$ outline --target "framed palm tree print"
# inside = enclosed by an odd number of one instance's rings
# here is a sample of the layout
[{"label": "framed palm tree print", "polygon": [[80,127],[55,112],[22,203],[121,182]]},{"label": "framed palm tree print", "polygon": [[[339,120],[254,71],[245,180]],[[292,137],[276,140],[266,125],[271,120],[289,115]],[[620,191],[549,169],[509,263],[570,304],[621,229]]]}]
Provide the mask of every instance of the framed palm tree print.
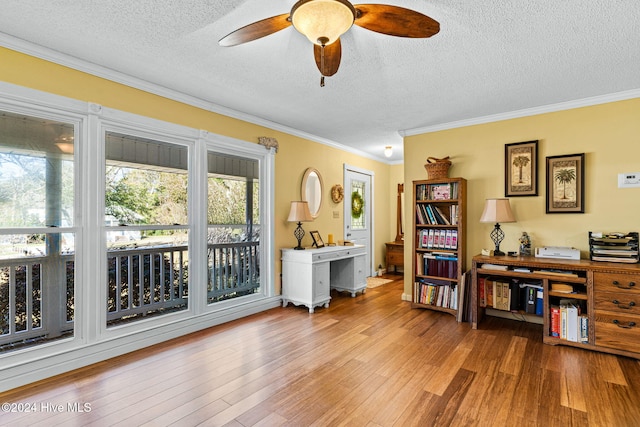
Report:
[{"label": "framed palm tree print", "polygon": [[585,153],[577,154],[546,157],[546,176],[547,180],[546,187],[546,213],[584,213],[584,167]]},{"label": "framed palm tree print", "polygon": [[526,196],[538,196],[538,177],[537,173],[538,163],[537,159],[538,145],[538,140],[509,144],[505,144],[505,197]]}]

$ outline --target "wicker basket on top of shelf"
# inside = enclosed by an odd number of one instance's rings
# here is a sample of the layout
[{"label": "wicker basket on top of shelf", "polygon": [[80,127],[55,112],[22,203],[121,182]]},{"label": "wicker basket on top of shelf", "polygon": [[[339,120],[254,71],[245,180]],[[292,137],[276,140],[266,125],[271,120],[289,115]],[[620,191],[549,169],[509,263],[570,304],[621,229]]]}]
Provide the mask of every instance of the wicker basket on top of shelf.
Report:
[{"label": "wicker basket on top of shelf", "polygon": [[449,169],[452,163],[449,159],[449,156],[442,159],[438,159],[433,157],[429,157],[426,164],[424,166],[426,170],[428,175],[428,179],[436,179],[447,178]]}]

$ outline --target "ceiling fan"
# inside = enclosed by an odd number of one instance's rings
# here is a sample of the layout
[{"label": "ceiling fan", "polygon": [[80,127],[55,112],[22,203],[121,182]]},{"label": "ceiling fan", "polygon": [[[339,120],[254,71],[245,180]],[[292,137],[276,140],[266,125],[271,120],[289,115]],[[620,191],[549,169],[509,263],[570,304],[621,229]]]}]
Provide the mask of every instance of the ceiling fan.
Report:
[{"label": "ceiling fan", "polygon": [[221,46],[234,46],[261,38],[279,31],[292,25],[298,31],[309,39],[314,45],[314,55],[317,66],[321,74],[321,86],[324,86],[324,78],[335,74],[339,68],[341,57],[341,49],[340,36],[348,31],[354,24],[372,31],[393,36],[415,38],[426,38],[438,33],[440,28],[439,23],[431,18],[418,12],[403,7],[381,4],[362,4],[354,5],[347,0],[298,0],[289,13],[273,16],[247,25],[232,32],[218,41]]}]

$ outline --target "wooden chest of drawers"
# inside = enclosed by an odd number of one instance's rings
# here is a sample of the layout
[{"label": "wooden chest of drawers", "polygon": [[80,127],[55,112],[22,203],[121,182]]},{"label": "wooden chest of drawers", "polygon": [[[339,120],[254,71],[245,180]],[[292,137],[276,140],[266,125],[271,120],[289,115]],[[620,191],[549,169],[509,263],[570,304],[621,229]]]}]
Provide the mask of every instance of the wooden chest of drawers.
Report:
[{"label": "wooden chest of drawers", "polygon": [[394,266],[394,272],[397,272],[398,267],[404,268],[404,246],[403,242],[387,242],[386,245],[386,260],[385,260],[387,271],[389,272],[392,265]]},{"label": "wooden chest of drawers", "polygon": [[636,274],[610,273],[594,272],[595,340],[595,345],[640,353],[640,275]]}]

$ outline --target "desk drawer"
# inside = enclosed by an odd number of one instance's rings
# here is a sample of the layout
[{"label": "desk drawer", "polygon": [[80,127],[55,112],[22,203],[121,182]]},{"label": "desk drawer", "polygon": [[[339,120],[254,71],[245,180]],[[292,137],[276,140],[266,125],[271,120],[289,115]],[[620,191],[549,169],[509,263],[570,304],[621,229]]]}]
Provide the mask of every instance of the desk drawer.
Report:
[{"label": "desk drawer", "polygon": [[598,346],[606,347],[638,353],[640,353],[640,316],[624,315],[596,310],[595,313],[595,344]]},{"label": "desk drawer", "polygon": [[312,262],[329,261],[344,258],[352,257],[356,255],[365,253],[363,248],[346,248],[344,249],[338,250],[330,252],[314,253],[312,257]]},{"label": "desk drawer", "polygon": [[609,273],[595,272],[594,275],[594,282],[596,294],[600,291],[609,291],[619,293],[630,293],[640,295],[640,274]]},{"label": "desk drawer", "polygon": [[640,294],[627,292],[605,292],[599,291],[594,294],[595,309],[608,311],[625,315],[640,315]]}]

